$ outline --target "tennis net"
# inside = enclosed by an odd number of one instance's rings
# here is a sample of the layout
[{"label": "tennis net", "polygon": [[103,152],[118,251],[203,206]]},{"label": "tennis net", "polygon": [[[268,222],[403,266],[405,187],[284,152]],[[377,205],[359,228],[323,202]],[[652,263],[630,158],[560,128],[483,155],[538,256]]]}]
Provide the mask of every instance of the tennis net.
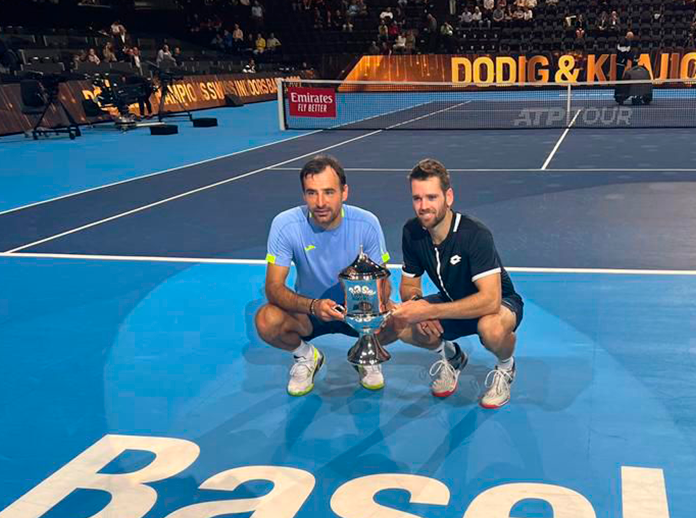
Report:
[{"label": "tennis net", "polygon": [[280,81],[278,92],[280,129],[355,129],[359,130],[394,129],[410,130],[562,128],[567,127],[590,128],[645,128],[696,127],[696,79],[690,80],[644,80],[598,83],[514,83],[478,85],[454,83],[430,83],[306,80]]}]

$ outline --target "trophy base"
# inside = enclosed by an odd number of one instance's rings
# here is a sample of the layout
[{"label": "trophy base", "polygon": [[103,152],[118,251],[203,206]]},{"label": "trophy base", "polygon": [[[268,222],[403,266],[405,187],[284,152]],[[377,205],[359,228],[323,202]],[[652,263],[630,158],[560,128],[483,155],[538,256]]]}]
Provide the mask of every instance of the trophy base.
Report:
[{"label": "trophy base", "polygon": [[348,362],[356,366],[371,366],[380,364],[389,360],[391,356],[379,342],[374,334],[362,334],[354,345],[348,352],[347,357]]}]

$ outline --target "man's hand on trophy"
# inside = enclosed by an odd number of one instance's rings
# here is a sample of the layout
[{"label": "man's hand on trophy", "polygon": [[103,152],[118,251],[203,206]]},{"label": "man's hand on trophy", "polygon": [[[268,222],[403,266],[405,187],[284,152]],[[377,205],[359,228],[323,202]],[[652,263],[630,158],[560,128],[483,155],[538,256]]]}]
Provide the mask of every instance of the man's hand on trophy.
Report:
[{"label": "man's hand on trophy", "polygon": [[314,306],[314,315],[319,319],[326,322],[334,320],[344,320],[345,314],[340,311],[341,306],[332,300],[330,299],[319,299]]}]

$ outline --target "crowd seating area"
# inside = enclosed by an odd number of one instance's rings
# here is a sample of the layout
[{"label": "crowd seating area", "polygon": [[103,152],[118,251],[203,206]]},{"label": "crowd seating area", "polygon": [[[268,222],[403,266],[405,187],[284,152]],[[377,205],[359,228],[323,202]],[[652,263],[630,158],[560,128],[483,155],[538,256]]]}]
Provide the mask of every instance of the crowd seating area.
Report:
[{"label": "crowd seating area", "polygon": [[[33,70],[48,73],[74,72],[80,74],[92,74],[110,72],[137,73],[151,77],[154,66],[175,67],[189,74],[241,73],[249,71],[250,61],[254,66],[252,71],[259,72],[297,67],[297,63],[286,63],[282,58],[261,60],[251,52],[232,53],[172,37],[148,35],[144,36],[128,35],[128,47],[119,50],[114,44],[114,38],[102,33],[92,33],[70,30],[59,30],[49,34],[42,34],[42,29],[31,29],[20,27],[2,27],[0,31],[0,40],[7,49],[11,49],[17,61],[0,63],[6,74],[11,71],[17,72]],[[165,45],[169,48],[171,62],[163,63],[158,55]]]},{"label": "crowd seating area", "polygon": [[615,50],[618,43],[628,32],[633,32],[633,46],[644,50],[694,47],[696,28],[696,0],[438,0],[292,0],[285,8],[285,17],[295,16],[293,40],[297,39],[306,48],[327,53],[349,51],[377,54],[412,53],[457,53],[576,51],[605,52]]},{"label": "crowd seating area", "polygon": [[[696,29],[696,0],[176,0],[171,6],[181,23],[163,36],[143,29],[144,23],[120,36],[114,26],[129,26],[126,20],[96,29],[84,28],[45,29],[14,26],[0,28],[0,67],[17,70],[68,71],[91,73],[113,70],[151,74],[149,63],[161,63],[163,56],[189,73],[227,73],[310,67],[318,68],[323,57],[332,55],[521,52],[528,53],[574,51],[611,52],[630,31],[633,47],[641,51],[693,48]],[[17,57],[17,63],[8,63],[8,48]],[[131,11],[143,23],[150,16]]]}]

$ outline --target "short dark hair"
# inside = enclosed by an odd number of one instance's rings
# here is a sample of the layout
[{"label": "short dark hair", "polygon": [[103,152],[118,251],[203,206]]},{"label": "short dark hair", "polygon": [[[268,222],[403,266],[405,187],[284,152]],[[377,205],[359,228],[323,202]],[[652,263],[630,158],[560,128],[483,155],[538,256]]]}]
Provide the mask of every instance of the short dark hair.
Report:
[{"label": "short dark hair", "polygon": [[444,193],[451,188],[451,183],[449,173],[442,163],[434,159],[427,158],[418,162],[418,163],[411,171],[408,176],[410,181],[417,180],[423,181],[436,176],[440,181],[441,187]]},{"label": "short dark hair", "polygon": [[339,178],[341,187],[342,189],[346,184],[346,177],[343,168],[336,158],[330,155],[317,155],[305,164],[301,170],[300,175],[301,184],[304,191],[304,180],[306,177],[321,173],[325,168],[330,167],[335,171]]}]

